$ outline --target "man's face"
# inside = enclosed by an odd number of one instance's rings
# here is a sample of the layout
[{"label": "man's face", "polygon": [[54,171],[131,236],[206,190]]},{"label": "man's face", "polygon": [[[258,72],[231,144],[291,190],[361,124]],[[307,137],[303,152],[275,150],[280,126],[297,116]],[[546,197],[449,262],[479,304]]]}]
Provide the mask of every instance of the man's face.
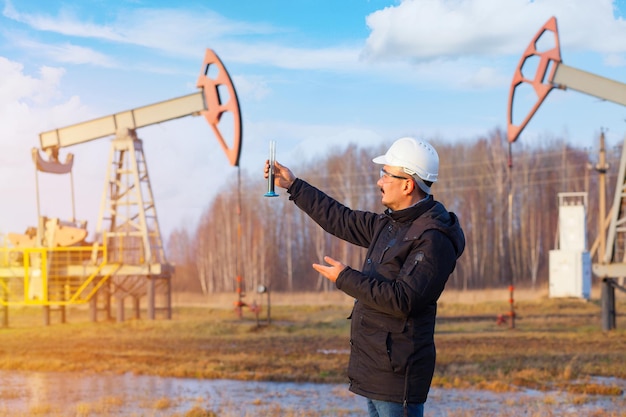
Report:
[{"label": "man's face", "polygon": [[380,177],[377,184],[380,188],[382,194],[381,203],[392,210],[397,210],[404,208],[400,204],[404,202],[405,193],[407,185],[407,181],[414,181],[407,174],[403,172],[401,167],[396,167],[385,165],[380,172]]}]

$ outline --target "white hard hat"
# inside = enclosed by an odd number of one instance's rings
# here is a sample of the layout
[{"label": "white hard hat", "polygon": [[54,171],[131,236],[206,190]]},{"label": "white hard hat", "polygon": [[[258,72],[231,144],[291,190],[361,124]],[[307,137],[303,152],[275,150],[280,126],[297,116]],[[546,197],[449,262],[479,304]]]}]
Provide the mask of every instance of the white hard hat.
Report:
[{"label": "white hard hat", "polygon": [[426,141],[409,137],[404,137],[395,141],[384,155],[379,156],[373,159],[373,163],[384,165],[395,166],[403,168],[404,172],[414,177],[417,183],[424,192],[430,195],[430,187],[422,181],[427,181],[433,183],[437,181],[439,164],[439,159],[437,151]]}]

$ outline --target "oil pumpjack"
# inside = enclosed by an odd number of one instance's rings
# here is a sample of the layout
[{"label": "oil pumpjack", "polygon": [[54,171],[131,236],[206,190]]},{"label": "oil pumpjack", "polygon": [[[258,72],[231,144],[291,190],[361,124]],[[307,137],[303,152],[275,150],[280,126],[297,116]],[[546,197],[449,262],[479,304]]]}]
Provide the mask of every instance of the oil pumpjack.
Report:
[{"label": "oil pumpjack", "polygon": [[[626,105],[626,84],[612,80],[566,65],[562,62],[556,17],[551,17],[537,33],[522,56],[513,77],[509,95],[507,132],[509,144],[515,142],[525,127],[549,94],[554,88],[575,90],[617,104]],[[626,202],[626,142],[622,149],[622,153],[608,228],[599,227],[600,238],[606,237],[605,244],[600,244],[601,248],[598,261],[592,265],[593,273],[602,280],[602,325],[604,330],[615,329],[615,288],[626,292],[626,288],[618,284],[616,278],[626,277]],[[514,119],[514,103],[515,93],[521,86],[531,86],[537,100],[519,124]],[[601,197],[599,221],[602,226],[604,222],[603,199]],[[534,73],[528,71],[527,64],[534,61],[537,65]]]},{"label": "oil pumpjack", "polygon": [[[44,309],[44,323],[50,324],[50,307],[58,307],[65,322],[65,306],[90,303],[91,319],[96,322],[98,310],[102,308],[111,319],[111,298],[117,301],[117,321],[124,321],[124,299],[129,296],[134,300],[135,314],[139,315],[140,298],[147,296],[148,318],[155,319],[157,309],[165,311],[166,318],[171,318],[171,279],[174,269],[166,257],[142,143],[136,132],[140,128],[188,116],[204,116],[232,166],[238,166],[242,141],[241,113],[234,85],[225,67],[213,50],[207,48],[197,82],[198,92],[41,133],[39,137],[41,149],[32,148],[32,156],[37,172],[72,175],[74,155],[68,152],[65,162],[60,162],[59,153],[65,148],[112,136],[108,165],[94,242],[88,244],[86,223],[73,219],[64,221],[39,215],[38,226],[28,228],[25,233],[12,233],[7,236],[11,246],[0,251],[0,304],[5,307],[5,322],[9,305],[41,305]],[[223,114],[229,114],[228,121],[233,126],[223,126]],[[229,141],[224,136],[223,127],[233,134]],[[157,308],[157,300],[161,300],[164,305]]]}]

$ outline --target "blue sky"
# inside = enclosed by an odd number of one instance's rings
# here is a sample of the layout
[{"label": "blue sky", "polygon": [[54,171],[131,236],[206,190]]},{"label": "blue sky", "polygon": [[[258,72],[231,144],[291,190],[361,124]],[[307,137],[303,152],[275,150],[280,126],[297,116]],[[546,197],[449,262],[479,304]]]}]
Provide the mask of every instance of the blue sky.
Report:
[{"label": "blue sky", "polygon": [[[242,111],[244,133],[241,170],[260,175],[260,195],[265,192],[261,174],[270,139],[277,141],[277,158],[298,172],[298,165],[339,145],[355,142],[365,145],[388,143],[401,136],[410,135],[438,141],[472,141],[497,129],[505,129],[509,88],[518,61],[535,34],[552,15],[557,17],[563,62],[567,65],[626,83],[626,2],[622,0],[361,0],[113,1],[0,0],[0,171],[4,204],[0,205],[0,233],[21,232],[37,223],[36,178],[39,182],[41,215],[66,219],[71,217],[70,181],[66,176],[36,175],[29,155],[41,132],[195,92],[205,48],[212,48],[220,57],[234,81]],[[162,231],[166,234],[184,223],[192,227],[230,174],[235,176],[204,118],[190,117],[140,129]],[[626,130],[624,108],[574,91],[553,90],[518,140],[529,145],[553,136],[563,136],[576,145],[596,147],[599,129],[606,129],[609,146],[623,140]],[[62,150],[75,154],[74,179],[77,218],[87,220],[93,232],[104,185],[110,140],[103,139]]]}]

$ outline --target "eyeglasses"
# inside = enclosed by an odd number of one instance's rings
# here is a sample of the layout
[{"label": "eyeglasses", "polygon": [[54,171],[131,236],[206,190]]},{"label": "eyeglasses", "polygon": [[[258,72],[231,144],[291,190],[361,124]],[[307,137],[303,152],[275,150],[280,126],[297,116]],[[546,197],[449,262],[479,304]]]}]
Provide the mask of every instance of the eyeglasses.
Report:
[{"label": "eyeglasses", "polygon": [[404,180],[410,180],[411,178],[404,177],[392,174],[388,172],[383,168],[381,168],[380,171],[380,178],[384,178],[383,179],[386,177],[390,178],[394,178]]}]

